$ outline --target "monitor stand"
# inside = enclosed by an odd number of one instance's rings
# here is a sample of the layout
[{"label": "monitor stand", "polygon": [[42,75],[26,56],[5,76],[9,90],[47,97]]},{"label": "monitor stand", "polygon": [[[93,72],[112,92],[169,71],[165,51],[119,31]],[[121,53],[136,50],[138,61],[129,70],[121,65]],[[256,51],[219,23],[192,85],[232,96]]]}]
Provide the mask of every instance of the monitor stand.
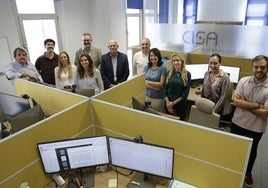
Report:
[{"label": "monitor stand", "polygon": [[147,174],[139,173],[135,173],[131,180],[130,180],[126,186],[128,188],[135,188],[139,187],[146,188],[156,188],[156,182],[155,182],[150,178],[149,178]]},{"label": "monitor stand", "polygon": [[87,188],[94,187],[94,170],[91,169],[87,171],[85,170],[79,169],[78,171],[74,171],[70,173],[69,177],[68,188],[77,188],[78,186],[77,180],[80,184],[83,188]]}]

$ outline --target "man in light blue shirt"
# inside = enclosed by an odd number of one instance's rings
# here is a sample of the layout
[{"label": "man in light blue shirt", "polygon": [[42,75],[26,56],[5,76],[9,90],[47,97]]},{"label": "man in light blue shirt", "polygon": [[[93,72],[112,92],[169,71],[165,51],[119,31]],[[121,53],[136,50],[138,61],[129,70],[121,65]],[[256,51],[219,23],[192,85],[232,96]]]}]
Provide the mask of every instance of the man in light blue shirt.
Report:
[{"label": "man in light blue shirt", "polygon": [[19,47],[14,50],[14,54],[15,61],[11,63],[6,66],[6,70],[5,72],[8,79],[20,78],[23,79],[35,82],[43,82],[43,81],[40,74],[38,72],[33,64],[27,61],[27,53],[25,49]]}]

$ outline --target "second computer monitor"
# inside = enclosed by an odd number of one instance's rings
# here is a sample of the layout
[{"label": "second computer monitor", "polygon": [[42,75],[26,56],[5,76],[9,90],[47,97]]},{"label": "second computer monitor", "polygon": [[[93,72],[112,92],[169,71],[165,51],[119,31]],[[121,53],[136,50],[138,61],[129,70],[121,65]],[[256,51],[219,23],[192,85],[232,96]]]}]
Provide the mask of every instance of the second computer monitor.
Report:
[{"label": "second computer monitor", "polygon": [[[191,79],[194,80],[202,80],[204,77],[205,73],[209,70],[208,68],[208,64],[187,64],[185,69],[191,73]],[[230,80],[233,83],[238,83],[239,79],[240,71],[240,67],[227,66],[221,65],[220,68],[221,69],[227,73],[229,74]]]},{"label": "second computer monitor", "polygon": [[[173,178],[174,149],[172,148],[152,144],[148,143],[138,143],[133,140],[129,140],[118,138],[112,137],[108,137],[108,142],[110,147],[110,151],[111,163],[112,165],[132,170],[146,174],[153,175],[169,179]],[[146,180],[142,179],[143,178],[139,178],[134,180],[141,186],[139,187],[148,187],[150,186],[145,186]]]}]

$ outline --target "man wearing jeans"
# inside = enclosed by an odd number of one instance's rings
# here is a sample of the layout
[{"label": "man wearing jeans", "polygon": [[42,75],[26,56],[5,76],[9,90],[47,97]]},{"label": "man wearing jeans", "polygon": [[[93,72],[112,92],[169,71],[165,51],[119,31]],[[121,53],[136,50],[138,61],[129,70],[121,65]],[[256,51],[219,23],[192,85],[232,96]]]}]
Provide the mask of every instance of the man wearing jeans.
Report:
[{"label": "man wearing jeans", "polygon": [[252,169],[257,156],[257,152],[258,144],[265,130],[267,125],[268,109],[268,80],[267,75],[268,67],[268,57],[263,55],[259,55],[253,58],[252,63],[253,76],[243,77],[239,82],[236,89],[234,98],[233,103],[236,107],[233,118],[232,117],[231,133],[233,133],[252,138],[253,142],[248,163],[245,179],[245,187],[253,187]]}]

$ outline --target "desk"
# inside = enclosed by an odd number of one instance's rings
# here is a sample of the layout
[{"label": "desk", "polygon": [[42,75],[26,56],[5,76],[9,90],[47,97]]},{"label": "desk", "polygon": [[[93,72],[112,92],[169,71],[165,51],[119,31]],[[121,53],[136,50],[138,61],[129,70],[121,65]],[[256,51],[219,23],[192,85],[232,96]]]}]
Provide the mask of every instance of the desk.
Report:
[{"label": "desk", "polygon": [[[109,179],[117,179],[117,173],[109,167],[107,171],[102,173],[100,172],[96,172],[94,177],[95,179],[94,187],[97,188],[108,188],[109,186]],[[118,188],[122,188],[126,187],[127,183],[128,183],[135,173],[135,171],[132,175],[126,176],[122,175],[118,173]],[[51,182],[43,188],[68,188],[67,183],[68,185],[68,177],[67,177],[65,178],[64,178],[66,183],[62,186],[57,186],[55,182],[53,181]],[[167,188],[168,186],[169,181],[165,181],[167,180],[164,181],[165,185],[157,185],[156,188]],[[117,168],[118,171],[124,174],[128,174],[130,171],[125,169]]]},{"label": "desk", "polygon": [[[201,97],[201,94],[202,85],[199,86],[194,88],[190,88],[189,94],[187,100],[190,102],[195,102],[196,99]],[[196,92],[200,93],[200,94],[196,94]]]},{"label": "desk", "polygon": [[158,113],[162,116],[165,117],[177,120],[180,120],[180,117],[178,116],[165,113],[161,112],[156,112]]},{"label": "desk", "polygon": [[[187,100],[190,102],[195,102],[196,99],[201,97],[202,84],[198,85],[197,87],[191,88],[190,89],[189,94]],[[232,94],[232,98],[233,100],[235,89],[235,88],[232,89],[232,93],[231,96]],[[201,94],[197,94],[197,92],[199,93]]]}]

